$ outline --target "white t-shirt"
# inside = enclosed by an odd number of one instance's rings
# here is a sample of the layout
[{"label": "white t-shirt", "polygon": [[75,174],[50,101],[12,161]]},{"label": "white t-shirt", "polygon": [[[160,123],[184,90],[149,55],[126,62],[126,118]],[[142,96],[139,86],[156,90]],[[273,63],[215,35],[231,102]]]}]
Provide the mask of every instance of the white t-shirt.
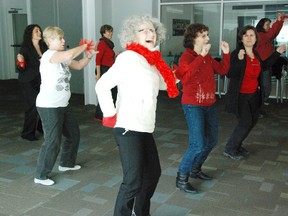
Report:
[{"label": "white t-shirt", "polygon": [[70,85],[69,83],[71,76],[68,65],[72,62],[58,63],[50,63],[50,60],[53,54],[58,51],[52,50],[47,50],[43,55],[41,59],[40,67],[41,81],[40,91],[37,97],[36,102],[36,106],[45,108],[50,107],[50,108],[65,107],[68,105],[71,94],[70,89]]}]

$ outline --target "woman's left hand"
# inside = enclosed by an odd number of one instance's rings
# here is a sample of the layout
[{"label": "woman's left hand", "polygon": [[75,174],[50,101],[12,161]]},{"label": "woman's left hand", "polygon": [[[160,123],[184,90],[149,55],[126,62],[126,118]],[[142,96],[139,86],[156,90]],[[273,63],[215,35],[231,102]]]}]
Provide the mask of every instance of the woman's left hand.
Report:
[{"label": "woman's left hand", "polygon": [[224,54],[228,54],[230,50],[229,45],[227,42],[223,41],[221,41],[220,45],[222,50]]},{"label": "woman's left hand", "polygon": [[283,44],[279,46],[276,51],[281,54],[285,52],[286,50],[286,46],[287,45]]}]

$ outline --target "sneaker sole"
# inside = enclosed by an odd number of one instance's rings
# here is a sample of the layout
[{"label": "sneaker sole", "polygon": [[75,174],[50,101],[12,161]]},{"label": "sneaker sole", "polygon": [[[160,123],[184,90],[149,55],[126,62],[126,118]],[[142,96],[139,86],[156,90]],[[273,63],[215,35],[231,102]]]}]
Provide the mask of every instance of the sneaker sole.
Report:
[{"label": "sneaker sole", "polygon": [[231,155],[225,152],[223,152],[223,155],[231,159],[236,160],[241,160],[245,157],[240,157],[238,158],[234,157]]},{"label": "sneaker sole", "polygon": [[39,184],[46,186],[50,186],[55,184],[56,183],[52,180],[51,179],[43,180],[38,179],[34,178],[34,183]]},{"label": "sneaker sole", "polygon": [[64,167],[58,166],[58,170],[62,172],[70,171],[74,171],[82,169],[81,168],[81,166],[77,165],[76,166],[78,167],[70,167],[72,168],[68,167]]}]

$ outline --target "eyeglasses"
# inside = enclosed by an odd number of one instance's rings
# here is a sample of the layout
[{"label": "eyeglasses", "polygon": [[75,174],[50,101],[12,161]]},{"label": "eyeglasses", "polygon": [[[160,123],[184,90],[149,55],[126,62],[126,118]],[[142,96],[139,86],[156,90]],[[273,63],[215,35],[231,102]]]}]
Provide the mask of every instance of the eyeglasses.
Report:
[{"label": "eyeglasses", "polygon": [[138,33],[142,33],[142,32],[146,34],[150,33],[155,34],[156,33],[155,29],[142,29],[138,30]]}]

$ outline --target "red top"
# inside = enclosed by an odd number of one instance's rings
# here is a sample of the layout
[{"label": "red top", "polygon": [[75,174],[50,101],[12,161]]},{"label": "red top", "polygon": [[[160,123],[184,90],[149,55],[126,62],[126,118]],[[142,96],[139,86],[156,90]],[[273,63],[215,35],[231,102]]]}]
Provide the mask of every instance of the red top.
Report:
[{"label": "red top", "polygon": [[281,21],[277,20],[272,26],[268,32],[258,32],[258,40],[256,50],[259,54],[261,58],[261,60],[265,61],[270,55],[274,52],[273,41],[277,36],[281,30],[281,29],[283,25],[284,21]]},{"label": "red top", "polygon": [[246,68],[244,76],[240,90],[240,93],[248,94],[252,94],[256,92],[258,87],[258,79],[261,69],[260,63],[258,59],[256,57],[253,59],[252,59],[247,55],[246,54],[246,59],[247,63],[246,64]]},{"label": "red top", "polygon": [[115,53],[107,44],[104,40],[100,40],[97,47],[97,51],[99,51],[96,56],[96,65],[102,65],[110,67],[114,64],[115,58]]},{"label": "red top", "polygon": [[179,63],[179,67],[176,69],[175,74],[178,79],[181,80],[183,88],[182,100],[182,104],[190,104],[202,106],[209,106],[215,103],[216,101],[215,93],[216,89],[216,84],[214,74],[215,73],[222,75],[226,75],[229,69],[230,63],[230,54],[223,54],[223,58],[222,62],[219,62],[214,59],[209,54],[204,57],[202,55],[198,55],[194,50],[187,48],[180,58]]}]

